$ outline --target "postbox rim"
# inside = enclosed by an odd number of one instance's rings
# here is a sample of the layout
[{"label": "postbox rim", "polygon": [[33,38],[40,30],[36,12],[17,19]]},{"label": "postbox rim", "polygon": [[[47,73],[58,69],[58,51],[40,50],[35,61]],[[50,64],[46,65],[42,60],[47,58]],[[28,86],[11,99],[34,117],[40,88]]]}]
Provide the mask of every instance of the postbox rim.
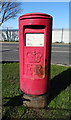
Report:
[{"label": "postbox rim", "polygon": [[37,12],[38,13],[28,13],[21,16],[20,15],[20,19],[24,19],[27,18],[25,19],[32,18],[37,18],[35,17],[40,18],[48,18],[46,19],[50,18],[51,20],[52,16],[50,16],[50,15],[45,13],[41,13]]}]

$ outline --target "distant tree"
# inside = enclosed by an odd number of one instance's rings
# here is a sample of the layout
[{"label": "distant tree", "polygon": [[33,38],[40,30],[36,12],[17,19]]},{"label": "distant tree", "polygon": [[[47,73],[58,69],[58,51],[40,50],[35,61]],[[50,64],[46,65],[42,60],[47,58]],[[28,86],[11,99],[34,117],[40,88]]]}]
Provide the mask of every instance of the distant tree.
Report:
[{"label": "distant tree", "polygon": [[1,15],[0,20],[0,27],[2,24],[3,23],[11,18],[15,18],[21,11],[21,6],[20,8],[21,3],[19,2],[9,2],[13,0],[4,0],[0,1],[0,15],[1,13],[0,17]]}]

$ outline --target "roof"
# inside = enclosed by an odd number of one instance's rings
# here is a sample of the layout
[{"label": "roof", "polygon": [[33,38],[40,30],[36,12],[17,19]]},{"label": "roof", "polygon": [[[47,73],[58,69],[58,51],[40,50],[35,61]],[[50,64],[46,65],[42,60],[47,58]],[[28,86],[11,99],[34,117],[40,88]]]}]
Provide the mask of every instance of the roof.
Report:
[{"label": "roof", "polygon": [[48,18],[46,19],[50,18],[51,19],[53,17],[48,14],[42,13],[28,13],[26,14],[25,14],[21,16],[20,15],[20,19],[24,19],[33,18]]}]

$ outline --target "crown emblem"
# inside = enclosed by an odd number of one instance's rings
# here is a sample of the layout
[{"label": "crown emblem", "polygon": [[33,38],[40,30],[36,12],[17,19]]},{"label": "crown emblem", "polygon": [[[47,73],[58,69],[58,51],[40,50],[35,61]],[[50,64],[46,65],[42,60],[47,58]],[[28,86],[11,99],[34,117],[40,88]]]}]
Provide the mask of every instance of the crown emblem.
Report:
[{"label": "crown emblem", "polygon": [[28,61],[31,63],[39,63],[41,60],[42,54],[41,53],[36,51],[35,49],[33,52],[28,52],[27,55]]}]

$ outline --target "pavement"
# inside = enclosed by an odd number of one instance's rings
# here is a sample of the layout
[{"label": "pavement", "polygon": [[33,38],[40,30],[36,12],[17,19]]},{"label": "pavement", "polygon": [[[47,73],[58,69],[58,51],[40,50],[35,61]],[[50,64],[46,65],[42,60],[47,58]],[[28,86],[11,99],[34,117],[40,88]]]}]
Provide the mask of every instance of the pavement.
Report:
[{"label": "pavement", "polygon": [[[51,64],[60,64],[70,66],[71,64],[70,59],[71,51],[70,53],[71,47],[71,43],[70,45],[68,44],[52,44],[51,57]],[[19,62],[19,49],[18,42],[8,43],[9,42],[6,43],[5,41],[4,43],[0,43],[0,62],[2,59],[2,62]]]}]

